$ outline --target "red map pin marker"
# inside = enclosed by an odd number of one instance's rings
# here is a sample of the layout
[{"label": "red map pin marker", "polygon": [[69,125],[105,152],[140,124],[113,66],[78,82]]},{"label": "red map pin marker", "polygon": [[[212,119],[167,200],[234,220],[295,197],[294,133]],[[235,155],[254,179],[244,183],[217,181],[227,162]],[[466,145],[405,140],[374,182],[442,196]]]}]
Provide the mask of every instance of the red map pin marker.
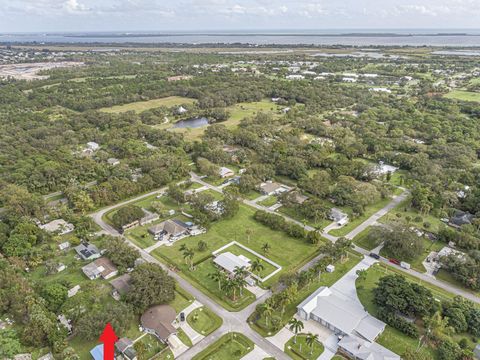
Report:
[{"label": "red map pin marker", "polygon": [[115,333],[110,323],[107,323],[99,339],[99,341],[103,343],[104,345],[103,353],[104,355],[104,360],[113,360],[114,358],[114,345],[118,338]]}]

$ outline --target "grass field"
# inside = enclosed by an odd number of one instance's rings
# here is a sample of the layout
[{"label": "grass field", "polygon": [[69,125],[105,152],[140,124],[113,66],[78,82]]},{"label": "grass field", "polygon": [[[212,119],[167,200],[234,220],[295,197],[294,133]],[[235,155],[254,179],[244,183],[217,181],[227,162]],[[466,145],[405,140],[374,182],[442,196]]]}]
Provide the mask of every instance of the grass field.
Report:
[{"label": "grass field", "polygon": [[323,343],[316,341],[311,348],[306,342],[307,334],[298,334],[296,343],[294,343],[294,336],[285,344],[284,348],[284,352],[294,360],[315,360],[323,353],[324,349]]},{"label": "grass field", "polygon": [[467,91],[463,90],[454,90],[445,95],[446,98],[459,100],[463,101],[474,102],[480,102],[480,93]]},{"label": "grass field", "polygon": [[262,201],[258,202],[258,204],[263,206],[268,207],[275,205],[278,201],[277,197],[273,196],[268,196],[267,198]]},{"label": "grass field", "polygon": [[[273,103],[269,100],[264,100],[257,102],[244,102],[233,105],[226,108],[230,114],[229,119],[220,123],[231,129],[232,128],[237,126],[243,118],[253,116],[260,112],[276,114],[280,108],[277,104]],[[171,125],[162,125],[163,128],[167,128],[171,131],[176,132],[183,133],[186,138],[190,140],[198,139],[204,132],[207,126],[196,128],[171,128]]]},{"label": "grass field", "polygon": [[195,100],[190,98],[175,96],[172,96],[163,98],[144,101],[135,102],[126,104],[103,108],[99,109],[99,111],[110,113],[120,113],[129,111],[133,111],[137,113],[140,113],[146,110],[163,106],[168,107],[178,106],[182,104],[193,104]]},{"label": "grass field", "polygon": [[204,336],[206,336],[211,333],[217,329],[221,326],[223,322],[222,318],[221,318],[214,313],[207,307],[200,307],[191,312],[187,317],[187,321],[190,326],[196,331]]},{"label": "grass field", "polygon": [[161,342],[154,336],[150,334],[147,334],[144,336],[133,345],[137,350],[137,354],[138,360],[148,360],[166,348],[166,345]]},{"label": "grass field", "polygon": [[367,250],[371,250],[373,249],[378,245],[368,237],[371,227],[367,227],[367,228],[358,234],[353,240],[354,243],[360,247],[365,249]]},{"label": "grass field", "polygon": [[250,339],[239,333],[232,332],[224,335],[218,340],[192,358],[192,360],[238,360],[254,349],[254,343]]}]

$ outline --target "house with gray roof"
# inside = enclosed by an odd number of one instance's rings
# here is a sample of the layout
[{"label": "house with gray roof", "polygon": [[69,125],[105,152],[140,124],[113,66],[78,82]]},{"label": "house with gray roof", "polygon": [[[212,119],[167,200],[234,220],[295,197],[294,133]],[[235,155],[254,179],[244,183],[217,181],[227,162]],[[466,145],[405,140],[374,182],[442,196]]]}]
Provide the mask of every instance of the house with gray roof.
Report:
[{"label": "house with gray roof", "polygon": [[337,334],[345,336],[348,335],[353,335],[362,339],[372,342],[382,333],[386,324],[367,313],[360,304],[345,298],[334,292],[327,287],[322,286],[305,300],[297,307],[297,313],[302,319],[307,321],[311,319],[317,322],[333,331]]},{"label": "house with gray roof", "polygon": [[354,336],[346,335],[348,336],[343,337],[338,344],[340,353],[342,353],[346,355],[350,358],[357,360],[399,360],[402,358],[391,351],[376,343],[367,341]]},{"label": "house with gray roof", "polygon": [[177,240],[182,237],[188,235],[190,229],[189,225],[179,220],[175,219],[169,219],[158,224],[151,226],[147,231],[154,236],[159,241],[163,240],[167,240],[172,241]]},{"label": "house with gray roof", "polygon": [[82,243],[74,248],[80,258],[84,260],[92,260],[97,259],[101,256],[100,252],[96,246],[92,244],[86,243]]}]

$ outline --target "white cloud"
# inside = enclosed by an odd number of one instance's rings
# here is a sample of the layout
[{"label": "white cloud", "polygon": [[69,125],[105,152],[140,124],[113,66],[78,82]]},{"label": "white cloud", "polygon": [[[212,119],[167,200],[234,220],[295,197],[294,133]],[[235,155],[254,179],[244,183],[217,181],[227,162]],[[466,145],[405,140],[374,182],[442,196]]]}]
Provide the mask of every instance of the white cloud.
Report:
[{"label": "white cloud", "polygon": [[78,13],[86,12],[90,10],[88,7],[83,4],[79,3],[78,0],[66,0],[63,4],[63,8],[66,12],[71,14]]}]

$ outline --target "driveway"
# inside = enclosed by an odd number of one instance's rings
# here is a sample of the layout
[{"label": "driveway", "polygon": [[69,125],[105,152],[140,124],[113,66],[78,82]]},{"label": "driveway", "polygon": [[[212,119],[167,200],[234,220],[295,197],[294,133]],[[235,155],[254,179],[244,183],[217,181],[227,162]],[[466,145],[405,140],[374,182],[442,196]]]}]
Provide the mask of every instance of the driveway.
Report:
[{"label": "driveway", "polygon": [[357,295],[355,283],[358,276],[356,273],[359,270],[366,270],[372,265],[377,262],[375,259],[365,256],[364,259],[355,266],[333,285],[329,288],[333,291],[335,291],[355,302],[361,304],[359,299]]}]

